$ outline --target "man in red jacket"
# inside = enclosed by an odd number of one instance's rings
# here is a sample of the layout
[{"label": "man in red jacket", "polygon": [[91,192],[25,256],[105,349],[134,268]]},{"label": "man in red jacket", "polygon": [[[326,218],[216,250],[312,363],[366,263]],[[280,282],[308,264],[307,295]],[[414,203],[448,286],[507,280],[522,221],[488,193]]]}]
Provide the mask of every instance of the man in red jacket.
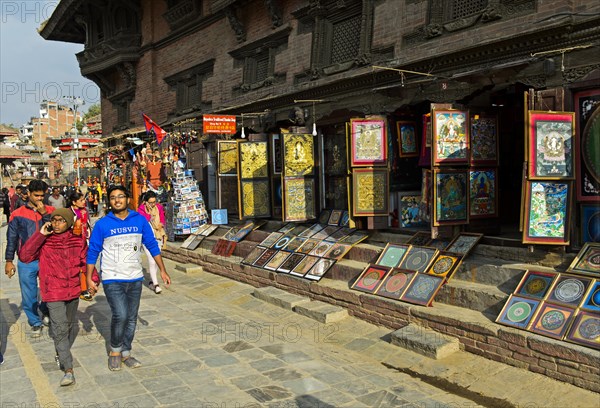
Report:
[{"label": "man in red jacket", "polygon": [[60,383],[61,387],[75,384],[75,379],[73,371],[73,358],[70,350],[77,332],[76,316],[80,292],[80,275],[86,264],[87,242],[79,236],[74,234],[71,228],[74,222],[74,214],[69,208],[60,208],[51,213],[50,222],[46,222],[40,230],[34,233],[21,249],[20,254],[20,260],[27,263],[39,260],[40,293],[43,301],[47,303],[50,319],[50,333],[53,338],[60,365],[64,369],[65,373]]}]

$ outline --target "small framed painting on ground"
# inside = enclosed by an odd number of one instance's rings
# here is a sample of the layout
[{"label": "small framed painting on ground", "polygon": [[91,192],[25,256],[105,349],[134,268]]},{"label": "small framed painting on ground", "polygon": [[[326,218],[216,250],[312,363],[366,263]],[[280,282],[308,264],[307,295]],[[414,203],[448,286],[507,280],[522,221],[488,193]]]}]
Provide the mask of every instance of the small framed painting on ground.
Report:
[{"label": "small framed painting on ground", "polygon": [[441,287],[444,281],[444,278],[426,274],[417,273],[401,297],[400,300],[429,307],[433,302],[435,296]]},{"label": "small framed painting on ground", "polygon": [[550,272],[543,272],[528,270],[524,275],[519,284],[514,292],[516,295],[529,297],[539,299],[543,299],[547,294],[558,274]]},{"label": "small framed painting on ground", "polygon": [[530,328],[532,332],[558,339],[562,339],[564,336],[572,321],[575,310],[570,308],[560,306],[549,303],[543,302],[540,306],[537,314]]},{"label": "small framed painting on ground", "polygon": [[430,231],[419,231],[408,240],[407,243],[408,244],[419,246],[424,246],[426,245],[432,240]]},{"label": "small framed painting on ground", "polygon": [[522,329],[526,329],[540,304],[541,301],[518,296],[513,294],[509,298],[496,320],[497,323]]},{"label": "small framed painting on ground", "polygon": [[410,245],[404,244],[394,244],[388,243],[384,249],[381,253],[376,262],[377,265],[394,268],[398,266],[402,260],[406,253],[410,247]]},{"label": "small framed painting on ground", "polygon": [[578,307],[582,302],[592,282],[592,279],[573,275],[561,274],[555,282],[548,295],[546,301],[562,305],[573,308]]},{"label": "small framed painting on ground", "polygon": [[251,265],[257,260],[266,249],[266,248],[258,246],[256,246],[241,262],[242,264]]},{"label": "small framed painting on ground", "polygon": [[600,349],[600,337],[598,334],[600,326],[600,317],[597,313],[593,313],[581,310],[579,310],[571,327],[566,337],[567,340],[582,345],[596,349]]},{"label": "small framed painting on ground", "polygon": [[394,268],[385,276],[382,283],[375,292],[375,294],[381,296],[393,299],[399,300],[404,292],[411,282],[414,277],[417,273],[413,271],[405,270],[397,268]]},{"label": "small framed painting on ground", "polygon": [[412,270],[418,272],[424,273],[429,267],[432,263],[438,253],[438,249],[426,247],[411,246],[405,255],[401,262],[399,267],[403,269]]},{"label": "small framed painting on ground", "polygon": [[469,254],[482,238],[484,234],[476,233],[468,233],[464,232],[456,236],[446,249],[446,251],[463,255],[464,258]]},{"label": "small framed painting on ground", "polygon": [[351,287],[353,289],[368,293],[374,293],[379,286],[382,282],[385,275],[389,272],[391,268],[377,265],[368,265],[359,276]]},{"label": "small framed painting on ground", "polygon": [[600,243],[586,243],[579,252],[567,270],[567,272],[593,276],[600,278]]},{"label": "small framed painting on ground", "polygon": [[305,278],[318,281],[323,278],[326,272],[334,265],[336,261],[332,259],[320,258],[314,265],[307,274],[304,275],[304,279]]},{"label": "small framed painting on ground", "polygon": [[582,304],[581,303],[581,308],[597,313],[600,312],[600,281],[595,281],[592,285],[585,298]]},{"label": "small framed painting on ground", "polygon": [[462,256],[452,253],[440,252],[431,265],[427,270],[427,273],[432,275],[446,278],[446,280],[449,280],[459,266],[462,260]]},{"label": "small framed painting on ground", "polygon": [[311,268],[318,262],[320,258],[308,255],[299,262],[289,273],[296,276],[303,276],[310,271]]}]

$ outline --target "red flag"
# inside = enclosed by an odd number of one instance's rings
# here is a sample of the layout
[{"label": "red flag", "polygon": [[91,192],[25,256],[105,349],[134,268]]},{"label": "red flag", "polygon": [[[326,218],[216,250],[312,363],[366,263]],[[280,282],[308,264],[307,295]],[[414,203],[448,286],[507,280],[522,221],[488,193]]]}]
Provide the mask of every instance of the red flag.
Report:
[{"label": "red flag", "polygon": [[153,135],[156,139],[159,146],[166,136],[166,132],[151,119],[146,115],[142,113],[143,118],[145,127],[148,134]]}]

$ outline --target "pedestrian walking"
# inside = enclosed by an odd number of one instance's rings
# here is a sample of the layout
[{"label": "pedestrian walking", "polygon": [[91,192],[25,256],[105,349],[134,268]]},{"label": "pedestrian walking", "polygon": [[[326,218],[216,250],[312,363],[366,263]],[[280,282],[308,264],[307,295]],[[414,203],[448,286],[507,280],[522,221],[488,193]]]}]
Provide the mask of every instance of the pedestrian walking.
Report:
[{"label": "pedestrian walking", "polygon": [[53,211],[50,217],[50,222],[45,223],[41,229],[32,235],[21,249],[19,257],[23,262],[39,261],[40,290],[42,301],[46,302],[49,311],[50,327],[50,335],[53,339],[60,367],[64,370],[64,375],[60,382],[60,386],[68,386],[75,383],[73,368],[73,360],[71,349],[77,333],[76,315],[81,290],[80,283],[80,276],[86,265],[87,241],[73,233],[74,214],[69,208],[61,208]]},{"label": "pedestrian walking", "polygon": [[6,215],[7,221],[8,221],[10,213],[10,200],[8,194],[8,189],[3,187],[0,191],[0,225],[4,224],[3,223],[3,215]]},{"label": "pedestrian walking", "polygon": [[57,209],[59,208],[63,208],[67,207],[67,203],[65,197],[61,195],[58,187],[54,187],[52,190],[52,194],[49,196],[48,201],[49,205],[50,205]]},{"label": "pedestrian walking", "polygon": [[108,368],[113,371],[120,370],[122,363],[130,368],[140,367],[141,363],[131,355],[132,342],[134,337],[142,288],[143,274],[141,258],[142,244],[147,248],[159,267],[163,282],[168,287],[171,281],[163,262],[158,244],[148,221],[141,214],[128,209],[129,201],[129,193],[124,186],[112,186],[108,191],[111,212],[97,221],[91,235],[87,258],[87,280],[88,290],[95,295],[98,286],[92,280],[94,267],[101,253],[100,268],[104,291],[112,313],[111,320],[110,351],[108,359]]},{"label": "pedestrian walking", "polygon": [[[165,221],[165,215],[163,206],[157,202],[157,196],[153,191],[149,191],[144,194],[142,202],[138,208],[138,212],[149,222],[153,230],[155,239],[160,247],[163,248],[166,242],[166,234],[164,229]],[[159,285],[157,278],[158,267],[151,254],[145,246],[143,248],[147,257],[149,266],[148,271],[152,281],[149,286],[156,294],[160,294],[162,290]]]},{"label": "pedestrian walking", "polygon": [[85,197],[83,193],[77,191],[73,191],[69,196],[67,202],[67,207],[71,208],[71,209],[75,215],[74,232],[82,236],[86,239],[89,239],[91,231],[91,227],[89,218],[89,214],[87,210],[86,201]]},{"label": "pedestrian walking", "polygon": [[[20,250],[30,237],[46,223],[50,221],[50,215],[55,209],[42,203],[48,185],[40,180],[32,180],[29,185],[29,190],[28,200],[26,204],[14,210],[11,214],[8,226],[5,255],[5,273],[10,279],[15,273],[15,266],[13,262],[16,254],[19,258],[17,265],[18,277],[21,290],[22,306],[32,330],[32,338],[41,336],[42,325],[50,320],[47,317],[48,313],[45,304],[38,305],[38,278],[39,264],[37,260],[30,262],[24,262],[20,259]],[[43,319],[39,316],[38,311],[42,311]]]}]

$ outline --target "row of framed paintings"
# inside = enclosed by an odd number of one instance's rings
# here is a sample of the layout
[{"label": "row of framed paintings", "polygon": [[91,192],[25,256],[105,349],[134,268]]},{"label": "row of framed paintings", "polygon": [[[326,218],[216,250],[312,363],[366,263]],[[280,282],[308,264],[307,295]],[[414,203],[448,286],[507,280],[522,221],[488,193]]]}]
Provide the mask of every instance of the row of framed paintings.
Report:
[{"label": "row of framed paintings", "polygon": [[596,279],[565,273],[546,272],[527,270],[514,292],[509,298],[495,322],[526,330],[560,340],[564,339],[600,350],[600,336],[598,335],[600,326],[600,281]]},{"label": "row of framed paintings", "polygon": [[212,234],[218,227],[218,225],[210,224],[204,224],[199,227],[199,229],[192,234],[188,236],[186,240],[182,243],[181,248],[190,250],[194,250],[201,244],[204,239]]},{"label": "row of framed paintings", "polygon": [[325,274],[335,263],[336,259],[327,258],[295,252],[291,252],[258,246],[256,246],[241,263],[243,264],[281,273],[286,273],[312,280],[319,281]]},{"label": "row of framed paintings", "polygon": [[407,244],[392,244],[388,243],[376,261],[374,265],[390,268],[396,268],[434,275],[449,280],[462,262],[463,256],[455,253],[444,251],[440,251],[436,248],[415,246]]}]

